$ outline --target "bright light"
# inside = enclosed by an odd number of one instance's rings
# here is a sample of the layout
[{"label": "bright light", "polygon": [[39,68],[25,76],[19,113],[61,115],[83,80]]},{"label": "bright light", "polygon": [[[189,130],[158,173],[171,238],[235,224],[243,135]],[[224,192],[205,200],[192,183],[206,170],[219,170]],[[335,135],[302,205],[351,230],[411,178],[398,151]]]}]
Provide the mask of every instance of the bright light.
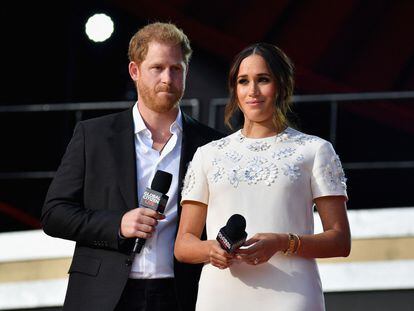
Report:
[{"label": "bright light", "polygon": [[97,42],[102,42],[108,39],[112,34],[114,30],[114,24],[111,18],[105,14],[96,14],[89,18],[85,26],[85,31],[90,40]]}]

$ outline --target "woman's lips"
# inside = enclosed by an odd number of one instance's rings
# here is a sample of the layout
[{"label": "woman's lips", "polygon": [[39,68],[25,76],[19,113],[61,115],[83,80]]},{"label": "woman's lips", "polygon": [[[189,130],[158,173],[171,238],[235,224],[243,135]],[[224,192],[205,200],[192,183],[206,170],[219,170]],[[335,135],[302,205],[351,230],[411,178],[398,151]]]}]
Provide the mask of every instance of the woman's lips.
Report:
[{"label": "woman's lips", "polygon": [[260,104],[264,102],[263,100],[254,100],[250,101],[247,101],[246,104],[251,105],[255,105]]}]

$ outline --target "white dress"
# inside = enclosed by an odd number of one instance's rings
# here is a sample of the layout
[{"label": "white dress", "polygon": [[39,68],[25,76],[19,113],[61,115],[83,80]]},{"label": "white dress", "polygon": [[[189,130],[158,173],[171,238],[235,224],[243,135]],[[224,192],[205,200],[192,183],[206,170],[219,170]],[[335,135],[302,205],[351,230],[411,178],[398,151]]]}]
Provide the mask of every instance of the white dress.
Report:
[{"label": "white dress", "polygon": [[[208,205],[206,225],[208,239],[215,239],[220,228],[224,226],[231,215],[237,213],[246,217],[248,238],[257,233],[274,232],[304,234],[314,234],[313,215],[313,199],[323,196],[334,195],[347,196],[345,178],[340,161],[330,143],[318,137],[304,134],[288,127],[285,131],[275,136],[259,139],[245,138],[240,131],[198,148],[188,169],[183,188],[182,201],[189,200],[201,202]],[[221,270],[209,264],[204,265],[199,285],[197,311],[209,310],[213,311],[229,308],[239,311],[256,309],[260,310],[313,311],[324,310],[324,299],[319,274],[315,260],[277,253],[266,263],[255,266],[239,262],[227,269]]]}]

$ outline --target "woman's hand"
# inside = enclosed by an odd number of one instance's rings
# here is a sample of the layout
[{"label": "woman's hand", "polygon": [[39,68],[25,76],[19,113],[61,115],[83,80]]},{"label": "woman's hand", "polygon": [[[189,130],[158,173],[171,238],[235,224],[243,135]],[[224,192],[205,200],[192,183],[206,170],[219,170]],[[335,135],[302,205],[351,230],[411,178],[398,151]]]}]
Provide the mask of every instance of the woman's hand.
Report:
[{"label": "woman's hand", "polygon": [[214,266],[220,269],[225,269],[231,266],[234,255],[232,254],[227,253],[226,251],[222,249],[218,242],[214,240],[209,240],[211,241],[206,241],[208,242],[210,247],[209,252],[209,262]]},{"label": "woman's hand", "polygon": [[288,238],[286,234],[266,233],[258,233],[244,243],[244,246],[251,246],[243,249],[238,249],[236,252],[236,259],[242,260],[248,264],[255,265],[267,262],[277,251],[284,251],[287,247],[288,242]]}]

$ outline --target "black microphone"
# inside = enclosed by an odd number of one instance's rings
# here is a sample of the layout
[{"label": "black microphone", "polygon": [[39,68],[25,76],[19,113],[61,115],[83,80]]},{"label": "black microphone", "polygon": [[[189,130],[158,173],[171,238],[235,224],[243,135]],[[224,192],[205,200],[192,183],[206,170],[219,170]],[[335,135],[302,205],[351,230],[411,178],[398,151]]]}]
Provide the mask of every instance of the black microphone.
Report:
[{"label": "black microphone", "polygon": [[[140,201],[140,207],[149,208],[161,214],[163,214],[169,198],[166,194],[171,186],[172,178],[172,174],[161,170],[157,170],[151,184],[151,188],[147,187]],[[141,238],[137,238],[133,250],[134,253],[139,253],[145,243],[146,239]]]},{"label": "black microphone", "polygon": [[233,214],[228,220],[225,226],[220,229],[216,238],[219,243],[221,247],[229,253],[233,252],[241,246],[243,245],[247,238],[247,234],[245,231],[246,225],[246,221],[243,216],[238,214]]}]

